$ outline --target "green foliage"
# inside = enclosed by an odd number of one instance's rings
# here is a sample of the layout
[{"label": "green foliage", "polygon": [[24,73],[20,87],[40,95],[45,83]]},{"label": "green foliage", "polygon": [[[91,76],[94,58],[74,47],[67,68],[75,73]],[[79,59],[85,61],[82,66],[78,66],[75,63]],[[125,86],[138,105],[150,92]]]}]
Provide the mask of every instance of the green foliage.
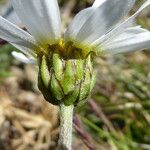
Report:
[{"label": "green foliage", "polygon": [[[100,145],[107,145],[106,148],[110,147],[111,150],[115,147],[116,150],[148,150],[150,147],[150,129],[149,131],[150,123],[150,92],[149,72],[148,68],[149,64],[149,57],[146,57],[146,55],[141,53],[134,54],[123,55],[119,55],[113,58],[115,63],[116,64],[108,64],[104,65],[98,64],[99,73],[97,79],[97,85],[95,90],[93,94],[92,93],[92,98],[98,110],[92,108],[90,104],[87,106],[83,106],[77,110],[80,114],[81,118],[85,125],[86,129],[97,143],[103,143]],[[142,63],[138,62],[137,58],[143,59]],[[104,72],[107,70],[107,73]],[[101,114],[98,116],[97,114]]]},{"label": "green foliage", "polygon": [[11,53],[11,51],[16,50],[15,48],[8,44],[5,45],[0,47],[0,79],[4,77],[6,77],[10,75],[9,67],[11,66],[12,60],[13,59]]},{"label": "green foliage", "polygon": [[[149,91],[150,91],[149,58],[150,56],[148,51],[144,53],[140,53],[129,55],[119,55],[114,58],[112,62],[116,62],[111,64],[98,64],[97,70],[100,72],[97,76],[97,84],[93,93],[92,98],[100,111],[99,113],[105,116],[101,117],[96,114],[96,110],[94,111],[89,104],[80,107],[76,110],[80,115],[81,119],[84,124],[85,129],[90,135],[94,141],[94,144],[97,145],[97,149],[100,149],[99,145],[105,147],[104,149],[115,150],[150,150],[150,95]],[[10,54],[14,48],[10,45],[6,45],[0,48],[0,78],[7,77],[10,73],[9,68],[12,62],[12,57]],[[74,6],[71,13],[73,16],[80,10],[86,7],[92,3],[92,0],[76,0]],[[143,14],[137,18],[137,23],[150,30],[150,21],[147,12]],[[144,0],[137,0],[136,5],[134,11],[138,9],[140,5]],[[60,4],[62,7],[71,0],[59,0]],[[83,71],[79,70],[79,78]],[[57,62],[56,70],[59,65],[59,62]],[[82,66],[78,68],[82,68]],[[56,71],[56,75],[58,72]],[[139,60],[142,59],[142,61]]]},{"label": "green foliage", "polygon": [[0,0],[0,5],[2,5],[6,3],[6,0]]}]

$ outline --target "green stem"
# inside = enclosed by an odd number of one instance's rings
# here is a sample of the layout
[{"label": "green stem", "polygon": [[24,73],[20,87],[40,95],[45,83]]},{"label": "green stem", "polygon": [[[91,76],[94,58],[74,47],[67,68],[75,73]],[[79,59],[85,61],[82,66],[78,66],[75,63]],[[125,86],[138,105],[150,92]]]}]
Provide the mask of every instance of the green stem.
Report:
[{"label": "green stem", "polygon": [[63,104],[61,104],[60,107],[60,133],[59,137],[58,150],[71,150],[72,138],[72,124],[73,114],[73,110],[74,106],[73,105],[67,106],[66,106]]}]

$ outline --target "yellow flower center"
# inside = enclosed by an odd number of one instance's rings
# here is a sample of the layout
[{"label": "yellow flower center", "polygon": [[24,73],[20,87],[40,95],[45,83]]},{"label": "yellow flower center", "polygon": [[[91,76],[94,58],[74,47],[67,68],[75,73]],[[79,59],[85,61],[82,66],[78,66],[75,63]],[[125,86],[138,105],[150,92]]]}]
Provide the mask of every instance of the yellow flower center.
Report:
[{"label": "yellow flower center", "polygon": [[50,45],[50,44],[39,46],[42,47],[40,50],[36,50],[37,55],[43,54],[45,55],[49,55],[50,53],[55,51],[55,52],[59,53],[62,57],[67,58],[77,59],[78,58],[85,58],[90,52],[94,52],[94,51],[90,45],[86,44],[82,44],[78,42],[74,41],[67,41],[67,42],[62,39],[61,38],[58,42],[58,43]]}]

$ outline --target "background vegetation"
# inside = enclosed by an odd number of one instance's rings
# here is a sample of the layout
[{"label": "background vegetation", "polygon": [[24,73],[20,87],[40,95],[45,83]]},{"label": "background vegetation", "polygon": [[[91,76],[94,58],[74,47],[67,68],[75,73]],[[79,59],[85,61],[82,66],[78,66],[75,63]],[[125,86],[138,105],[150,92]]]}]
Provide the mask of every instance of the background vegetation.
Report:
[{"label": "background vegetation", "polygon": [[[87,104],[83,106],[76,108],[74,116],[74,126],[73,149],[84,150],[88,149],[93,150],[150,150],[150,71],[149,67],[150,65],[150,54],[147,50],[142,52],[138,52],[127,54],[121,54],[114,56],[102,56],[96,59],[94,64],[97,71],[97,83]],[[59,123],[57,107],[51,105],[44,101],[44,100],[36,86],[36,67],[31,65],[26,65],[16,61],[11,55],[11,51],[15,49],[7,44],[0,46],[0,150],[16,150],[37,149],[41,150],[56,149],[56,142],[58,138],[58,129]],[[68,24],[74,15],[82,9],[92,4],[92,0],[59,0],[61,8],[64,27]],[[150,30],[150,13],[148,9],[137,18],[137,23]],[[144,0],[138,0],[135,7],[130,14],[134,13]]]}]

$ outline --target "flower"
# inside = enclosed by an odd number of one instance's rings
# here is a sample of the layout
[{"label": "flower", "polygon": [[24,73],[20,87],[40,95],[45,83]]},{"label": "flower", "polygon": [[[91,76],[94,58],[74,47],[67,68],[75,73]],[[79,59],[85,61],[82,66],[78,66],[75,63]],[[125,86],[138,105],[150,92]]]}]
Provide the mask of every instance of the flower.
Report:
[{"label": "flower", "polygon": [[[104,52],[113,53],[113,54],[131,51],[147,49],[150,48],[150,33],[148,30],[144,29],[139,26],[131,27],[134,20],[143,9],[149,6],[150,0],[147,0],[139,9],[134,15],[125,20],[124,18],[128,13],[131,9],[134,4],[135,0],[95,0],[92,6],[83,10],[77,14],[69,26],[64,35],[63,42],[67,42],[68,41],[72,42],[74,46],[85,50],[87,48],[97,53]],[[49,45],[60,43],[61,35],[61,23],[60,14],[57,2],[57,0],[12,0],[12,4],[17,14],[26,27],[29,32],[29,34],[8,21],[1,17],[0,18],[0,37],[19,49],[25,55],[30,58],[29,61],[37,57],[35,50],[40,49],[44,49]],[[14,53],[17,58],[21,55],[20,54]]]},{"label": "flower", "polygon": [[150,48],[150,31],[144,29],[139,26],[132,27],[132,23],[141,11],[150,5],[150,0],[146,0],[136,13],[127,19],[124,17],[129,13],[135,2],[135,0],[95,0],[92,6],[83,10],[77,14],[67,29],[63,36],[61,36],[61,19],[57,0],[12,0],[12,4],[17,14],[29,32],[24,31],[2,17],[0,17],[0,37],[19,49],[23,54],[13,52],[13,55],[24,62],[31,62],[38,60],[39,68],[39,87],[46,99],[55,99],[50,103],[58,104],[65,100],[65,104],[69,105],[73,103],[84,100],[93,87],[95,78],[93,71],[91,54],[97,55],[103,53],[113,53],[113,54],[138,50],[141,50]]}]

